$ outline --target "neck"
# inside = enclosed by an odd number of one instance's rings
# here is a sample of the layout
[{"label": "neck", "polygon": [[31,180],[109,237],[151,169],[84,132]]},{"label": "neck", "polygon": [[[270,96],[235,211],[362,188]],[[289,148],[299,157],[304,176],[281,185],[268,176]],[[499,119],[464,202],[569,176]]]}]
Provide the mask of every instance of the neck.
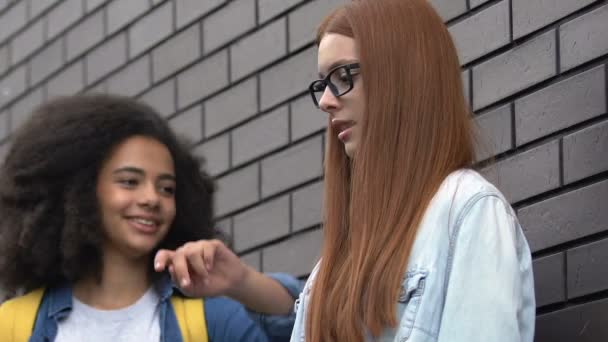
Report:
[{"label": "neck", "polygon": [[151,285],[152,282],[148,268],[148,256],[137,259],[130,258],[116,251],[113,251],[106,248],[103,254],[101,275],[100,279],[94,276],[87,277],[77,282],[74,286],[74,296],[82,302],[98,309],[109,310],[124,308],[131,305],[141,298]]}]

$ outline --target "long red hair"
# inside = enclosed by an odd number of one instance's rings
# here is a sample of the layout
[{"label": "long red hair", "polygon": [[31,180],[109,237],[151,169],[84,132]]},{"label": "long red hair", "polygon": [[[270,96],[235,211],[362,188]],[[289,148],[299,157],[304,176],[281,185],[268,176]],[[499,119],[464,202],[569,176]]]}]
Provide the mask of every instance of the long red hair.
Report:
[{"label": "long red hair", "polygon": [[335,131],[328,124],[325,164],[325,185],[324,238],[320,268],[314,281],[306,325],[307,341],[360,341],[364,339],[366,328],[374,336],[379,336],[384,328],[397,326],[395,308],[411,250],[420,222],[431,199],[446,176],[452,171],[473,165],[474,151],[470,114],[464,97],[457,53],[449,33],[442,20],[426,0],[356,0],[332,12],[320,25],[317,35],[317,43],[328,33],[336,33],[354,38],[359,52],[366,107],[360,124],[361,136],[352,160],[348,159]]}]

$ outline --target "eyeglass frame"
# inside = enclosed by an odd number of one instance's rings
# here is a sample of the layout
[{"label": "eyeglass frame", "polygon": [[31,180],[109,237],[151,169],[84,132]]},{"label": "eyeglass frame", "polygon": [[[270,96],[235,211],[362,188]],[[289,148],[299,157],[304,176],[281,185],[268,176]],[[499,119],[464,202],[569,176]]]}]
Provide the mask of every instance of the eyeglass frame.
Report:
[{"label": "eyeglass frame", "polygon": [[[311,82],[308,88],[310,94],[316,107],[320,109],[320,105],[315,95],[316,91],[314,91],[313,86],[321,81],[325,87],[323,93],[328,86],[332,94],[336,97],[340,97],[346,94],[351,91],[354,87],[354,83],[353,76],[351,72],[352,69],[360,69],[360,63],[356,62],[337,66],[328,72],[327,76],[325,78],[314,80],[316,81]],[[332,74],[340,69],[344,69],[348,75],[349,81],[349,88],[341,93],[339,93],[337,88],[330,80]]]}]

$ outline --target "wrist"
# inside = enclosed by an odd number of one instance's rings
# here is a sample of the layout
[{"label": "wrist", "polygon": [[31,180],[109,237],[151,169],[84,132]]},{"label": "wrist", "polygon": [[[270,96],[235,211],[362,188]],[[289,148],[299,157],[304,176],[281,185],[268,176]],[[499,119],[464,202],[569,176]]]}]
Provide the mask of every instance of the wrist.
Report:
[{"label": "wrist", "polygon": [[242,301],[249,292],[250,285],[254,276],[256,271],[249,266],[241,262],[243,269],[241,274],[233,284],[226,292],[227,296],[232,298],[238,301]]}]

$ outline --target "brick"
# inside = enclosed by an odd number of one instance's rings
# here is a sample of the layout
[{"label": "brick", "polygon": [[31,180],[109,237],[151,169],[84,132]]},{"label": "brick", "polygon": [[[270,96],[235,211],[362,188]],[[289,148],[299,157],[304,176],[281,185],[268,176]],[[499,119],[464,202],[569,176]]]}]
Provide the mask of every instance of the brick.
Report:
[{"label": "brick", "polygon": [[[8,136],[9,132],[9,114],[7,110],[2,110],[4,111],[0,111],[0,141],[3,141]],[[0,158],[0,164],[1,162],[2,158],[1,160]]]},{"label": "brick", "polygon": [[597,301],[569,307],[565,309],[542,315],[537,318],[535,333],[535,342],[548,342],[565,341],[588,342],[606,341],[608,338],[608,299],[602,299]]},{"label": "brick", "polygon": [[88,13],[93,11],[99,7],[109,1],[107,0],[86,0],[85,5],[86,12]]},{"label": "brick", "polygon": [[291,109],[291,138],[293,142],[303,137],[323,129],[327,126],[328,120],[328,115],[315,107],[309,94],[308,93],[290,103]]},{"label": "brick", "polygon": [[512,0],[513,14],[513,33],[514,39],[519,38],[549,24],[594,2],[594,0],[536,0],[532,1],[528,0]]},{"label": "brick", "polygon": [[456,23],[449,28],[458,52],[460,63],[464,65],[476,59],[509,43],[510,39],[510,27],[509,2],[504,0],[474,15]]},{"label": "brick", "polygon": [[0,75],[4,74],[8,69],[10,64],[9,61],[9,54],[8,45],[2,45],[4,46],[0,46]]},{"label": "brick", "polygon": [[[58,0],[42,0],[44,1],[36,0],[30,0],[29,3],[29,16],[30,20],[36,17],[58,2]],[[26,1],[21,1],[24,2]]]},{"label": "brick", "polygon": [[467,8],[466,0],[430,0],[430,2],[444,21],[450,20],[466,12]]},{"label": "brick", "polygon": [[64,61],[64,52],[61,38],[34,55],[30,62],[30,80],[31,84],[36,84],[61,68]]},{"label": "brick", "polygon": [[292,52],[314,41],[316,34],[317,27],[324,17],[340,6],[346,4],[346,0],[313,0],[313,1],[302,6],[289,14],[289,51]]},{"label": "brick", "polygon": [[79,20],[84,15],[83,0],[65,0],[51,10],[47,16],[47,37],[50,38],[54,37]]},{"label": "brick", "polygon": [[250,266],[259,272],[263,271],[262,270],[261,265],[261,253],[262,252],[258,251],[256,252],[248,253],[248,254],[241,256],[241,260],[246,264]]},{"label": "brick", "polygon": [[110,2],[106,8],[107,14],[107,22],[108,34],[112,34],[132,22],[150,9],[150,4],[148,0],[115,0]]},{"label": "brick", "polygon": [[84,89],[84,64],[82,60],[80,60],[60,72],[60,73],[49,80],[46,85],[46,89],[47,97],[50,98],[57,96],[74,94]]},{"label": "brick", "polygon": [[286,150],[268,157],[262,161],[262,196],[266,197],[294,186],[321,176],[322,172],[322,157],[323,145],[321,136],[317,136],[293,146]]},{"label": "brick", "polygon": [[566,295],[565,286],[566,282],[565,265],[565,253],[558,253],[545,257],[539,258],[533,261],[534,278],[536,279],[535,283],[536,305],[537,307],[541,307],[550,304],[561,302],[566,300]]},{"label": "brick", "polygon": [[236,165],[240,164],[267,153],[289,143],[289,125],[288,110],[287,106],[283,106],[248,123],[232,131],[233,144],[232,145],[232,164]]},{"label": "brick", "polygon": [[470,8],[472,9],[477,7],[489,1],[490,0],[469,0],[470,4]]},{"label": "brick", "polygon": [[200,145],[194,148],[193,153],[197,156],[205,158],[204,168],[211,176],[215,176],[228,170],[230,166],[230,136],[228,132],[215,138],[207,141]]},{"label": "brick", "polygon": [[463,87],[463,94],[465,98],[467,104],[470,109],[471,105],[471,82],[470,77],[471,73],[470,69],[465,69],[467,70],[462,71],[461,75]]},{"label": "brick", "polygon": [[151,83],[150,76],[150,59],[148,55],[144,55],[137,60],[132,62],[107,80],[108,91],[110,92],[127,96],[133,96],[140,93],[145,89],[149,87]]},{"label": "brick", "polygon": [[234,81],[276,60],[286,54],[286,19],[280,19],[270,24],[250,35],[236,42],[231,48],[231,77]]},{"label": "brick", "polygon": [[162,40],[171,34],[173,29],[173,12],[171,3],[167,2],[166,4],[159,7],[135,23],[129,30],[129,54],[130,58],[138,55]]},{"label": "brick", "polygon": [[608,289],[608,238],[588,244],[567,251],[568,292],[569,299],[586,295]]},{"label": "brick", "polygon": [[256,23],[255,12],[256,1],[246,0],[238,0],[229,2],[227,6],[216,12],[211,15],[203,21],[204,49],[204,53],[206,54],[214,50],[242,34],[255,27]]},{"label": "brick", "polygon": [[199,0],[181,0],[176,2],[177,27],[180,28],[201,17],[218,7],[226,2],[226,0],[207,0],[203,1]]},{"label": "brick", "polygon": [[608,202],[608,181],[604,180],[600,182],[554,197],[518,210],[518,216],[532,250],[536,251],[607,230],[608,214],[604,204]]},{"label": "brick", "polygon": [[270,69],[261,73],[260,77],[261,91],[261,109],[264,110],[302,92],[306,89],[308,84],[317,78],[317,51],[315,47],[311,47],[274,66]]},{"label": "brick", "polygon": [[303,2],[303,0],[283,0],[279,1],[273,0],[258,0],[258,10],[259,22],[260,24],[298,4]]},{"label": "brick", "polygon": [[125,34],[123,33],[103,43],[104,44],[96,48],[88,54],[86,61],[86,75],[87,85],[91,85],[107,74],[115,70],[122,65],[126,63],[127,59],[126,52],[127,43]]},{"label": "brick", "polygon": [[177,115],[169,120],[169,124],[175,133],[188,139],[192,143],[199,142],[202,138],[203,123],[202,120],[202,105],[197,105]]},{"label": "brick", "polygon": [[210,136],[238,123],[256,114],[258,105],[257,92],[257,83],[256,78],[252,78],[232,87],[208,100],[205,104],[205,136]]},{"label": "brick", "polygon": [[322,222],[322,213],[323,191],[324,182],[320,181],[299,189],[292,194],[292,231],[297,231],[317,225]]},{"label": "brick", "polygon": [[228,55],[226,50],[222,50],[180,73],[177,80],[178,88],[178,107],[182,108],[194,102],[206,97],[228,85]]},{"label": "brick", "polygon": [[27,21],[27,14],[26,1],[20,1],[5,12],[0,17],[0,43],[26,25]]},{"label": "brick", "polygon": [[4,107],[5,104],[13,100],[19,95],[25,91],[26,87],[26,70],[24,66],[22,66],[13,70],[2,78],[0,78],[0,108]]},{"label": "brick", "polygon": [[247,167],[236,171],[222,177],[217,180],[217,192],[215,197],[216,207],[216,215],[221,216],[254,203],[258,200],[259,180],[259,168],[258,164],[253,164]]},{"label": "brick", "polygon": [[91,48],[104,39],[104,13],[100,11],[79,24],[73,28],[67,33],[66,38],[67,59],[71,60],[75,58]]},{"label": "brick", "polygon": [[555,37],[555,31],[549,31],[507,52],[497,56],[473,68],[473,106],[475,110],[479,109],[546,79],[556,74]]},{"label": "brick", "polygon": [[487,178],[496,185],[512,203],[517,202],[542,193],[556,188],[560,186],[559,167],[559,144],[557,140],[552,142],[539,146],[510,158],[498,162],[483,171]]},{"label": "brick", "polygon": [[167,117],[175,113],[176,109],[176,105],[175,104],[176,100],[175,81],[174,79],[170,79],[162,83],[149,90],[141,96],[141,100],[147,103],[157,110],[162,116]]},{"label": "brick", "polygon": [[32,111],[44,101],[44,97],[41,86],[40,88],[35,89],[30,92],[25,96],[11,106],[11,130],[15,131],[21,127],[31,116],[33,114]]},{"label": "brick", "polygon": [[515,118],[518,146],[546,135],[597,116],[606,113],[606,87],[604,67],[603,65],[590,70],[545,88],[516,101],[515,106]]},{"label": "brick", "polygon": [[292,274],[296,276],[305,276],[309,274],[318,260],[320,255],[322,242],[322,230],[316,230],[300,234],[278,244],[263,249],[263,268],[264,272],[283,272]]},{"label": "brick", "polygon": [[608,170],[608,138],[608,121],[605,121],[584,129],[580,131],[564,137],[563,146],[564,180],[565,183],[570,183],[602,172]]},{"label": "brick", "polygon": [[277,199],[264,203],[246,211],[234,217],[234,247],[236,251],[243,251],[289,234],[290,224],[290,219],[289,196],[284,196]]},{"label": "brick", "polygon": [[105,81],[101,81],[93,86],[94,87],[89,87],[85,89],[85,92],[88,93],[107,93],[107,88],[106,83]]},{"label": "brick", "polygon": [[559,31],[561,64],[561,70],[564,71],[588,61],[608,53],[608,36],[605,34],[608,30],[608,4],[571,21],[561,26]]},{"label": "brick", "polygon": [[13,65],[17,64],[23,59],[39,48],[43,46],[44,40],[44,21],[39,20],[33,24],[28,25],[27,29],[15,36],[11,43],[11,52],[12,56],[11,61]]},{"label": "brick", "polygon": [[153,62],[153,73],[154,81],[160,80],[174,73],[180,69],[193,62],[200,56],[200,28],[197,24],[176,35],[153,50],[152,54]]},{"label": "brick", "polygon": [[479,130],[478,134],[479,144],[477,151],[476,160],[480,161],[492,157],[509,150],[513,146],[512,131],[512,117],[511,104],[494,109],[489,112],[479,115],[474,118],[475,123]]}]

